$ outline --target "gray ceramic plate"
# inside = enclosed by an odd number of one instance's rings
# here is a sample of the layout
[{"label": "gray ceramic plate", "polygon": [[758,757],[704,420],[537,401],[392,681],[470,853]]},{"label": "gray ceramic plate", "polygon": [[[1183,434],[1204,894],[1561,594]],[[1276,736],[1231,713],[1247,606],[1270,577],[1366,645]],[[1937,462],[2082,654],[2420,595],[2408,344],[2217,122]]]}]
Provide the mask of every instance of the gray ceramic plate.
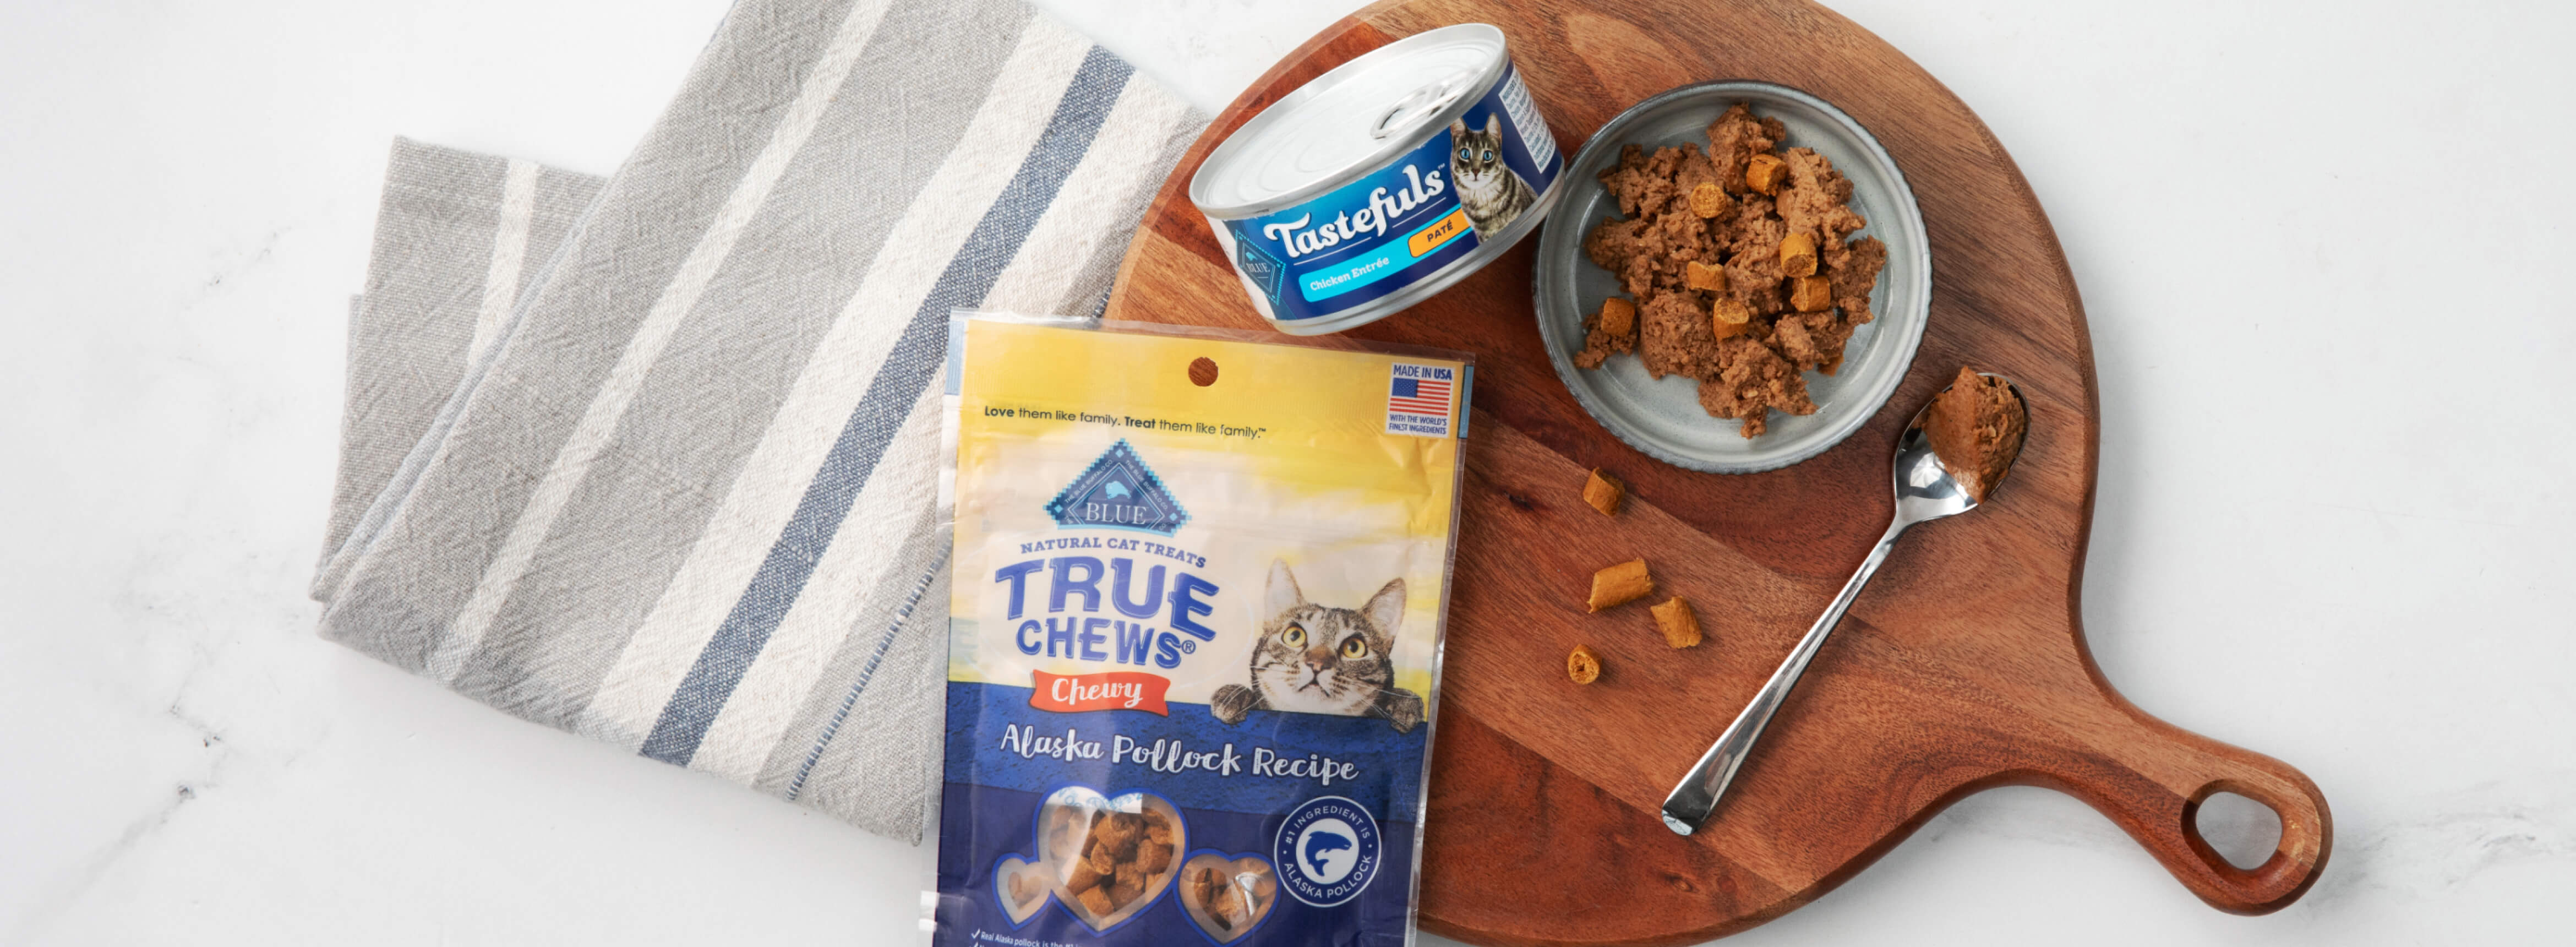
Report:
[{"label": "gray ceramic plate", "polygon": [[[1871,135],[1843,112],[1805,92],[1769,83],[1729,80],[1682,87],[1645,100],[1607,123],[1572,160],[1559,186],[1569,188],[1545,225],[1537,255],[1534,308],[1555,370],[1587,411],[1618,437],[1651,456],[1688,469],[1724,473],[1750,473],[1776,469],[1811,458],[1845,439],[1886,403],[1914,358],[1926,322],[1931,286],[1929,247],[1918,207],[1898,168]],[[1810,396],[1820,410],[1804,417],[1772,412],[1767,433],[1749,440],[1740,435],[1738,421],[1710,417],[1697,403],[1697,381],[1676,375],[1654,380],[1633,355],[1614,356],[1599,369],[1577,369],[1570,359],[1582,346],[1584,316],[1619,290],[1616,278],[1582,256],[1581,239],[1603,219],[1621,216],[1596,174],[1617,162],[1621,147],[1632,143],[1651,148],[1691,143],[1706,147],[1705,126],[1736,102],[1749,102],[1757,115],[1780,118],[1789,133],[1782,147],[1809,147],[1827,157],[1854,185],[1850,207],[1869,222],[1861,234],[1879,237],[1888,247],[1888,260],[1870,297],[1875,319],[1854,334],[1838,374],[1806,373]]]}]

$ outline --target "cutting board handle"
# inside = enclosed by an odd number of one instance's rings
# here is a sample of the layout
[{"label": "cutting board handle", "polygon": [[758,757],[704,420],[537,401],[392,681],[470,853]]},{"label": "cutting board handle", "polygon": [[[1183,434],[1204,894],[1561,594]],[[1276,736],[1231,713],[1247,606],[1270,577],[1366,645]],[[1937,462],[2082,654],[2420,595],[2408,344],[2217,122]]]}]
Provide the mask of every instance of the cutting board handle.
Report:
[{"label": "cutting board handle", "polygon": [[[2137,726],[2130,732],[2096,745],[2114,758],[2108,767],[2080,766],[2049,781],[2102,811],[2145,847],[2185,886],[2215,908],[2238,914],[2266,914],[2292,903],[2313,885],[2325,865],[2332,846],[2332,816],[2320,789],[2304,773],[2274,758],[2216,741],[2157,720],[2115,698]],[[2269,808],[2280,817],[2281,833],[2273,854],[2251,870],[2232,865],[2198,833],[2196,817],[2201,804],[2220,792],[2237,793]]]}]

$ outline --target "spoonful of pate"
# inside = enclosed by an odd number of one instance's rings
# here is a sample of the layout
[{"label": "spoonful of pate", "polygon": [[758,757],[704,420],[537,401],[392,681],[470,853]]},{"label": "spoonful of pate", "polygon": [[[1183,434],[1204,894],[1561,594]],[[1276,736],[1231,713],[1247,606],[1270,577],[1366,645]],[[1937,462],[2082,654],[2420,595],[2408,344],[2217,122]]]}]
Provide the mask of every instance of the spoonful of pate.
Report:
[{"label": "spoonful of pate", "polygon": [[1962,367],[1952,383],[1917,414],[1900,437],[1892,467],[1896,500],[1893,521],[1848,582],[1775,673],[1683,779],[1662,806],[1663,821],[1678,834],[1690,835],[1706,821],[1766,726],[1824,642],[1904,532],[1918,524],[1970,511],[1986,500],[2004,480],[2018,456],[2027,430],[2027,411],[2018,389],[2008,379]]}]

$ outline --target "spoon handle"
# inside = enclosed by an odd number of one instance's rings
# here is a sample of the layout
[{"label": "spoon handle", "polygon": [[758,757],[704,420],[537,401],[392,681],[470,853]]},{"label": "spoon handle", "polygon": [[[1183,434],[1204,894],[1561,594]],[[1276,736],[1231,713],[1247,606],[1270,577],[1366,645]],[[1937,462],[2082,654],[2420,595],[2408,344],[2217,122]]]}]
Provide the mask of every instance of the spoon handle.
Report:
[{"label": "spoon handle", "polygon": [[1901,516],[1894,521],[1822,615],[1802,637],[1778,669],[1668,797],[1662,807],[1662,820],[1677,834],[1690,835],[1706,821],[1766,727],[1817,652],[1910,524]]}]

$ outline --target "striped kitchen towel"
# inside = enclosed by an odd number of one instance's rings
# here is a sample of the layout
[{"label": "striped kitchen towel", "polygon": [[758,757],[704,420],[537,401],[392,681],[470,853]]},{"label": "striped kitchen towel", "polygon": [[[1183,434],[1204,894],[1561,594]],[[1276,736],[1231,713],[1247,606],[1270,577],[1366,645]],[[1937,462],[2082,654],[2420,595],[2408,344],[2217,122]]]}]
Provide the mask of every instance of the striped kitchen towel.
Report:
[{"label": "striped kitchen towel", "polygon": [[398,143],[368,287],[352,318],[351,413],[331,545],[314,584],[323,634],[509,712],[811,805],[873,832],[917,841],[936,776],[947,534],[935,513],[939,396],[931,385],[952,308],[1089,313],[1101,303],[1137,217],[1204,120],[1103,49],[1012,1],[739,0],[646,141],[603,183],[519,163]]},{"label": "striped kitchen towel", "polygon": [[397,138],[389,159],[364,294],[352,300],[340,463],[323,550],[327,561],[427,432],[473,363],[490,351],[518,299],[600,189],[602,178]]}]

